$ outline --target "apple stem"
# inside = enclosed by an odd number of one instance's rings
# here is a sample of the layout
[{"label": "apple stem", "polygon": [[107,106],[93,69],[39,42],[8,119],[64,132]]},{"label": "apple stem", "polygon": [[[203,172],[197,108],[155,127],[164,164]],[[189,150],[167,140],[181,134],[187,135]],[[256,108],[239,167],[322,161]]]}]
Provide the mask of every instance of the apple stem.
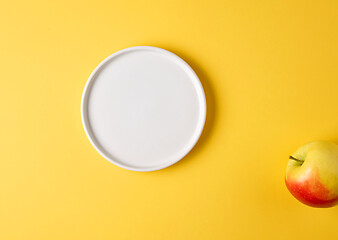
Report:
[{"label": "apple stem", "polygon": [[288,158],[299,162],[303,162],[303,161],[296,158],[292,156],[288,156],[290,157]]}]

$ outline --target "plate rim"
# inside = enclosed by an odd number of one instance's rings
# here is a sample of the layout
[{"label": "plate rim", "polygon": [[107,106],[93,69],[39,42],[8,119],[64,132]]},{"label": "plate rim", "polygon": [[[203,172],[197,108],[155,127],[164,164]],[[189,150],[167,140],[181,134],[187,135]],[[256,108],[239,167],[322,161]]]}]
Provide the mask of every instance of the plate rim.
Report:
[{"label": "plate rim", "polygon": [[[205,125],[207,109],[205,93],[201,82],[199,78],[195,72],[188,63],[184,61],[181,57],[169,51],[162,48],[151,46],[135,46],[133,47],[129,47],[115,52],[103,60],[92,72],[87,80],[82,94],[81,101],[81,119],[83,127],[87,137],[94,148],[101,156],[110,162],[117,166],[128,170],[140,172],[145,172],[154,171],[166,168],[176,163],[181,160],[194,148],[200,137],[203,131]],[[145,50],[158,52],[165,55],[173,57],[177,60],[179,65],[183,66],[183,70],[186,72],[189,71],[189,77],[192,81],[193,85],[197,88],[198,98],[200,105],[200,112],[198,122],[199,123],[192,136],[194,138],[183,147],[184,151],[177,158],[164,164],[157,165],[152,167],[148,167],[142,168],[130,166],[126,164],[123,164],[109,156],[102,150],[100,146],[93,133],[90,133],[90,124],[88,123],[88,119],[87,102],[91,87],[95,80],[95,76],[101,69],[105,64],[117,56],[127,52],[136,51],[140,50]]]}]

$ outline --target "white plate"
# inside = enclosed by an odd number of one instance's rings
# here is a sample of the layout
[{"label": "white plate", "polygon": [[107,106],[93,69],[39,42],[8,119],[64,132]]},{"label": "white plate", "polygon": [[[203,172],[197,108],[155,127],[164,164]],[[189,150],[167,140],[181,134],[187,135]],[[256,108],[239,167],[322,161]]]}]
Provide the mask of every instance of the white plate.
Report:
[{"label": "white plate", "polygon": [[129,48],[116,52],[100,63],[90,76],[84,89],[81,106],[82,121],[86,134],[94,148],[105,158],[116,165],[126,169],[137,171],[151,171],[168,167],[183,158],[195,145],[203,129],[206,115],[206,101],[202,86],[197,76],[188,64],[171,52],[159,48],[146,46]]}]

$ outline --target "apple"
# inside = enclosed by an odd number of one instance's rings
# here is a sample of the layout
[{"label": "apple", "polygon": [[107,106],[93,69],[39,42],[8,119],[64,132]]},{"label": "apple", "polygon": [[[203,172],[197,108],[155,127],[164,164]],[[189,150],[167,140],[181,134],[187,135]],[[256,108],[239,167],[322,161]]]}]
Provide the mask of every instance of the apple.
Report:
[{"label": "apple", "polygon": [[316,141],[307,144],[299,148],[294,154],[290,156],[286,171],[285,182],[288,189],[294,197],[303,203],[310,206],[322,208],[327,207],[332,207],[338,203],[338,147],[335,143],[324,141]]}]

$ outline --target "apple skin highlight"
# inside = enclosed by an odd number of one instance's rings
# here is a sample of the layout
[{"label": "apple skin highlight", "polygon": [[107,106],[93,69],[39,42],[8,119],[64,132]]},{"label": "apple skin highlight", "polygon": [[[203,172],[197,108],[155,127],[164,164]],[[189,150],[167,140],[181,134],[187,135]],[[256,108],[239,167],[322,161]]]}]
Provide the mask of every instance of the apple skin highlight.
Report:
[{"label": "apple skin highlight", "polygon": [[312,207],[323,208],[331,207],[337,204],[338,200],[338,197],[331,198],[332,194],[320,181],[317,171],[313,170],[307,172],[302,178],[301,180],[297,180],[290,177],[286,175],[285,180],[286,185],[291,194],[297,199],[301,202],[307,205]]}]

